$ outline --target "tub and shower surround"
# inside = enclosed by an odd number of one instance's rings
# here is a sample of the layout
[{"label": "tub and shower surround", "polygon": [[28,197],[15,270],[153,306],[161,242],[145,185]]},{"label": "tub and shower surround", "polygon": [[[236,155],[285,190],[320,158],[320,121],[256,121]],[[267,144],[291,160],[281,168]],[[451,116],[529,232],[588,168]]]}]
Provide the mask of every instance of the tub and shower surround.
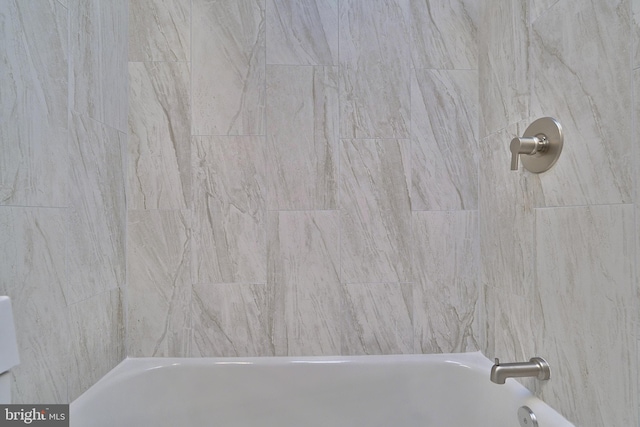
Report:
[{"label": "tub and shower surround", "polygon": [[[638,61],[638,1],[352,0],[129,1],[129,72],[131,112],[125,124],[127,78],[122,73],[127,3],[101,0],[8,0],[0,3],[4,67],[1,123],[0,214],[0,290],[14,298],[23,364],[15,371],[18,401],[65,401],[77,395],[124,356],[122,311],[126,305],[129,356],[173,356],[436,352],[480,349],[503,360],[525,360],[535,354],[545,356],[563,379],[540,388],[527,384],[579,425],[637,425],[637,410],[637,228],[635,222],[637,150],[632,116]],[[508,141],[534,119],[549,114],[561,119],[568,136],[563,156],[554,169],[540,176],[509,172]],[[126,175],[128,219],[128,292],[122,292],[125,268],[122,179]],[[118,145],[127,145],[123,168]],[[592,369],[595,360],[607,369]]]},{"label": "tub and shower surround", "polygon": [[[541,388],[526,381],[578,425],[637,425],[636,332],[634,172],[639,162],[632,156],[631,79],[630,49],[637,47],[636,0],[596,1],[458,1],[394,0],[194,2],[170,7],[148,0],[132,6],[131,52],[132,103],[145,99],[130,115],[131,135],[159,135],[148,142],[131,139],[129,175],[130,205],[129,265],[145,266],[130,280],[129,345],[131,356],[358,354],[479,350],[503,360],[526,360],[534,354],[546,356],[562,380]],[[554,169],[540,176],[509,171],[508,142],[534,119],[549,115],[559,118],[568,134],[563,155]],[[143,124],[145,109],[159,112],[152,126]],[[608,369],[591,370],[594,360],[603,360]],[[621,333],[610,335],[601,325],[614,325]],[[161,173],[155,162],[171,165],[171,172]]]},{"label": "tub and shower surround", "polygon": [[265,0],[166,2],[147,0],[130,2],[130,67],[131,100],[128,181],[128,347],[130,356],[238,356],[432,353],[481,349],[483,324],[477,277],[478,257],[477,172],[478,109],[476,27],[479,10],[475,2],[363,1],[301,1]]},{"label": "tub and shower surround", "polygon": [[[533,355],[543,355],[553,368],[552,380],[542,386],[526,380],[526,384],[578,426],[638,425],[637,274],[636,176],[638,167],[636,118],[638,98],[629,84],[635,84],[638,64],[638,1],[618,0],[605,2],[572,0],[526,1],[486,1],[482,25],[479,29],[481,132],[480,204],[481,280],[487,313],[487,338],[485,355],[524,361]],[[539,175],[509,171],[510,154],[507,145],[512,137],[519,136],[534,119],[550,115],[560,119],[566,137],[562,155],[552,170]]]},{"label": "tub and shower surround", "polygon": [[215,425],[230,427],[262,426],[267,427],[324,426],[402,426],[457,427],[470,424],[492,426],[517,425],[523,410],[532,412],[539,424],[549,427],[572,427],[570,423],[515,381],[499,386],[486,380],[491,362],[479,352],[471,353],[416,355],[229,358],[145,358],[127,359],[73,403],[70,409],[71,427],[90,425],[94,427],[159,427]]},{"label": "tub and shower surround", "polygon": [[2,0],[0,4],[0,167],[0,293],[12,298],[21,364],[13,370],[12,396],[15,403],[66,403],[74,399],[120,362],[125,357],[123,309],[125,272],[125,181],[123,157],[127,142],[127,22],[128,0]]}]

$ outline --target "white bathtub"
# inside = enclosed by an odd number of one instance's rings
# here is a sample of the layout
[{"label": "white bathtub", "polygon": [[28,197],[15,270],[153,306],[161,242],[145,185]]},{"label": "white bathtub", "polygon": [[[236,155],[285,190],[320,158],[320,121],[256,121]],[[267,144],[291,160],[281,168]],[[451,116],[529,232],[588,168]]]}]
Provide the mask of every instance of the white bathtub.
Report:
[{"label": "white bathtub", "polygon": [[126,359],[70,405],[71,427],[195,427],[210,426],[233,427],[337,427],[341,426],[448,427],[478,426],[495,427],[520,427],[516,411],[525,404],[536,414],[540,427],[563,427],[572,425],[542,401],[534,397],[522,386],[510,378],[505,385],[492,384],[489,379],[491,362],[478,352],[461,354],[293,358],[207,358],[201,359],[157,358]]}]

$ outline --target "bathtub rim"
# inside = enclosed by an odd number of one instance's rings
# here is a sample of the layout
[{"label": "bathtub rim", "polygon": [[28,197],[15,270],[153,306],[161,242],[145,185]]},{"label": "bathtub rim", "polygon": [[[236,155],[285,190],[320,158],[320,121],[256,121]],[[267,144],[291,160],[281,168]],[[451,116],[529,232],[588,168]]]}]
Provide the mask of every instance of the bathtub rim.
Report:
[{"label": "bathtub rim", "polygon": [[486,373],[486,382],[491,387],[499,387],[507,389],[529,403],[536,413],[566,423],[561,425],[574,426],[546,402],[537,397],[534,393],[516,380],[511,378],[503,385],[492,384],[490,380],[490,368],[494,363],[480,351],[474,352],[426,354],[368,355],[299,356],[237,357],[139,357],[127,357],[87,390],[70,403],[70,412],[77,410],[82,410],[84,405],[89,403],[107,387],[148,371],[183,366],[249,365],[282,367],[309,364],[321,365],[346,364],[357,366],[377,365],[382,367],[401,364],[407,366],[414,365],[418,366],[450,364],[462,369],[468,369],[477,376]]},{"label": "bathtub rim", "polygon": [[231,357],[126,357],[112,369],[70,403],[71,409],[79,403],[110,383],[124,380],[128,377],[139,375],[141,372],[185,365],[190,366],[241,365],[268,366],[281,366],[310,364],[319,365],[348,364],[358,366],[363,365],[430,364],[452,364],[464,369],[470,369],[476,371],[486,370],[488,382],[492,362],[479,351],[473,352],[425,354],[364,355],[299,356],[245,356]]}]

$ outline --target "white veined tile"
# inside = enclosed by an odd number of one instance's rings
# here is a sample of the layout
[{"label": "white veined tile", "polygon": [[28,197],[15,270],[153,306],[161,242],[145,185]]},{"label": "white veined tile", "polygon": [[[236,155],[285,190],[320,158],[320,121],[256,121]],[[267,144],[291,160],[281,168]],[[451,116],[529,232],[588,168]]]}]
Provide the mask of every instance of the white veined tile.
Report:
[{"label": "white veined tile", "polygon": [[337,67],[309,67],[267,66],[267,114],[268,196],[267,207],[271,210],[283,210],[336,209],[338,188],[337,182],[338,158],[338,96]]},{"label": "white veined tile", "polygon": [[159,62],[129,63],[130,89],[130,96],[128,160],[128,209],[184,209],[191,206],[191,147],[190,124],[190,77],[188,64],[184,63]]},{"label": "white veined tile", "polygon": [[565,138],[562,154],[553,168],[540,176],[544,191],[544,206],[562,206],[592,204],[631,203],[633,187],[632,138],[629,116],[632,92],[629,86],[632,77],[629,62],[630,18],[627,4],[622,2],[583,2],[571,0],[557,3],[545,17],[534,22],[532,26],[531,63],[533,80],[531,103],[531,116],[553,115],[562,124]]},{"label": "white veined tile", "polygon": [[339,277],[339,213],[335,211],[299,212],[270,212],[268,223],[268,281],[272,295],[273,327],[273,341],[277,355],[334,355],[340,353],[342,324],[341,316],[343,295]]},{"label": "white veined tile", "polygon": [[192,35],[192,77],[193,113],[192,134],[197,135],[264,135],[265,85],[265,18],[264,1],[245,0],[231,1],[216,1],[194,0],[192,4],[193,10]]},{"label": "white veined tile", "polygon": [[481,319],[480,311],[482,303],[478,282],[479,252],[478,211],[413,212],[413,270],[415,282],[413,297],[413,317],[416,351],[423,353],[442,353],[472,351],[479,351]]},{"label": "white veined tile", "polygon": [[338,65],[338,0],[268,0],[266,6],[266,35],[267,39],[266,56],[268,64],[297,65]]},{"label": "white veined tile", "polygon": [[409,164],[410,140],[341,140],[340,186],[341,240],[341,279],[343,283],[387,283],[409,282],[411,277],[410,255],[411,243],[410,162]]},{"label": "white veined tile", "polygon": [[0,102],[0,185],[0,205],[63,207],[67,205],[67,193],[68,97],[68,64],[69,56],[67,38],[69,24],[67,10],[58,3],[29,0],[3,1],[0,5],[0,25],[3,48],[0,52],[0,84],[2,91]]},{"label": "white veined tile", "polygon": [[412,320],[413,311],[412,284],[345,284],[345,298],[343,319],[345,323],[342,352],[348,354],[405,354],[414,352]]},{"label": "white veined tile", "polygon": [[223,136],[219,137],[194,137],[192,148],[194,191],[194,283],[266,283],[265,200],[265,146],[264,137],[250,136]]},{"label": "white veined tile", "polygon": [[479,4],[485,4],[472,0],[410,0],[411,12],[412,60],[414,68],[439,69],[478,69],[478,58],[477,26]]},{"label": "white veined tile", "polygon": [[[635,317],[637,291],[633,278],[634,231],[633,207],[629,205],[600,205],[602,206],[536,209],[536,285],[545,333],[540,335],[536,350],[547,357],[559,381],[550,382],[543,390],[542,397],[550,404],[565,414],[578,425],[586,425],[595,420],[604,420],[612,425],[633,425],[637,418],[637,409],[627,402],[637,402],[637,371]],[[573,393],[568,390],[582,390],[580,401],[565,398]]]},{"label": "white veined tile", "polygon": [[127,337],[129,354],[136,357],[188,357],[190,341],[191,263],[191,229],[189,211],[152,211],[130,211],[128,221],[128,282],[127,296],[128,324]]},{"label": "white veined tile", "polygon": [[269,309],[269,290],[265,284],[202,284],[193,286],[193,299],[192,306],[194,335],[193,333],[192,357],[220,357],[265,356],[273,355],[273,350],[269,333],[270,317],[271,313]]},{"label": "white veined tile", "polygon": [[0,294],[9,296],[12,300],[20,363],[12,371],[14,382],[12,399],[16,402],[40,402],[67,403],[67,392],[69,337],[69,319],[64,289],[67,276],[65,270],[66,260],[65,209],[0,207],[0,259]]},{"label": "white veined tile", "polygon": [[340,32],[339,56],[340,60],[340,137],[345,138],[409,138],[410,118],[410,76],[411,69],[409,0],[342,0],[340,4],[339,28]]},{"label": "white veined tile", "polygon": [[140,61],[190,61],[191,15],[191,1],[137,0],[136,0],[129,2],[129,61],[133,62]]},{"label": "white veined tile", "polygon": [[412,165],[412,210],[432,210],[477,209],[478,175],[477,169],[478,145],[478,73],[472,70],[415,70],[412,82],[412,133],[411,137]]}]

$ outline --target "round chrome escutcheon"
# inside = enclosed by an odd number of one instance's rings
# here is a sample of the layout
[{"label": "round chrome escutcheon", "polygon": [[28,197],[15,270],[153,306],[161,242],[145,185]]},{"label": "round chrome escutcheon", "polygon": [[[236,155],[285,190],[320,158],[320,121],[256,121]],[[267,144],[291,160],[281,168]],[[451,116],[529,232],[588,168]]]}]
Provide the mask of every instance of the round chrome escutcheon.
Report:
[{"label": "round chrome escutcheon", "polygon": [[538,427],[538,422],[536,416],[530,408],[526,406],[521,406],[518,411],[518,416],[519,422],[521,427]]}]

